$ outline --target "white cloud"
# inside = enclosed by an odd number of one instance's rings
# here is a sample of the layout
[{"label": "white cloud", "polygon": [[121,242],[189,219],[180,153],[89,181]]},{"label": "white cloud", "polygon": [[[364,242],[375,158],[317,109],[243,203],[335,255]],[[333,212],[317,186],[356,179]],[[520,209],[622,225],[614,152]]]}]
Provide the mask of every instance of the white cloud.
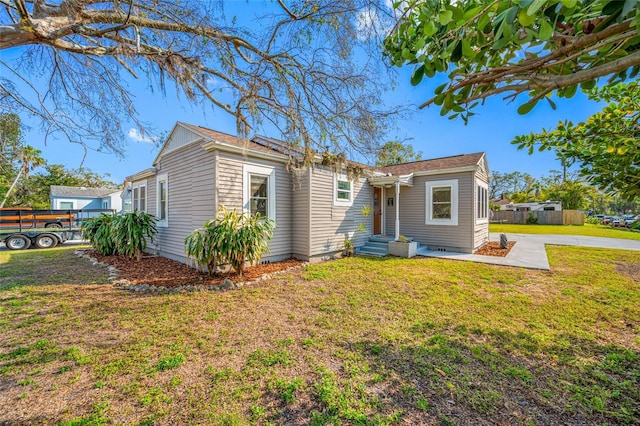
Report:
[{"label": "white cloud", "polygon": [[145,135],[141,133],[135,128],[130,128],[127,134],[130,139],[136,142],[153,143],[157,142],[157,138],[151,137],[149,135]]}]

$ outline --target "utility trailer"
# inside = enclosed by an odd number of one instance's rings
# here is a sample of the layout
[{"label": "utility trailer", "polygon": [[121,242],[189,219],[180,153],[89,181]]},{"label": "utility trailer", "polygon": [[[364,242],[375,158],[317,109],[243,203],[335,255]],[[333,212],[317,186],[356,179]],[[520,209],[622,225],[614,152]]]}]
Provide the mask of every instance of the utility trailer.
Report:
[{"label": "utility trailer", "polygon": [[7,248],[11,250],[23,250],[31,247],[40,248],[52,248],[68,240],[79,240],[82,236],[81,225],[84,220],[97,216],[102,213],[115,213],[115,210],[101,209],[59,210],[34,210],[27,208],[2,208],[0,212],[0,242],[4,242]]}]

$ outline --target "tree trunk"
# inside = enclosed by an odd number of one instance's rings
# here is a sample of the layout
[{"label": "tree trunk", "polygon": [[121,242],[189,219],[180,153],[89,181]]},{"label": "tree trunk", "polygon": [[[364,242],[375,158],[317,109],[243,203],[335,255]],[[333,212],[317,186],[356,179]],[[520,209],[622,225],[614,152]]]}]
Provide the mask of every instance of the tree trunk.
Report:
[{"label": "tree trunk", "polygon": [[0,208],[3,208],[7,199],[17,183],[21,176],[25,168],[24,164],[20,169],[17,175],[12,184],[9,188],[4,198],[0,204]]}]

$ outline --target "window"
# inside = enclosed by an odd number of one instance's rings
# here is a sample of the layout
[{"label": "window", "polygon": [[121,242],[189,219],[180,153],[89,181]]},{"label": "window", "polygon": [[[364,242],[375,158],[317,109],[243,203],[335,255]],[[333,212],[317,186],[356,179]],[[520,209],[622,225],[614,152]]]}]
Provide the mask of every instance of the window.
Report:
[{"label": "window", "polygon": [[132,202],[128,200],[126,201],[124,201],[124,212],[131,212],[132,210]]},{"label": "window", "polygon": [[451,219],[452,215],[452,201],[451,186],[446,186],[444,187],[433,187],[432,190],[432,219]]},{"label": "window", "polygon": [[162,174],[157,176],[157,209],[158,227],[164,227],[168,226],[168,179],[166,174]]},{"label": "window", "polygon": [[60,209],[63,210],[72,210],[74,207],[73,202],[60,201],[59,204]]},{"label": "window", "polygon": [[102,209],[109,209],[109,201],[107,200],[103,200],[102,203]]},{"label": "window", "polygon": [[426,213],[425,224],[432,225],[458,225],[458,180],[444,180],[440,181],[426,182]]},{"label": "window", "polygon": [[488,185],[485,183],[480,181],[476,181],[476,223],[486,223],[488,220],[488,211],[489,207],[488,196]]},{"label": "window", "polygon": [[134,210],[142,212],[146,212],[146,179],[145,181],[137,182],[132,185],[133,190],[132,194],[132,204]]},{"label": "window", "polygon": [[250,211],[253,216],[259,214],[262,216],[268,217],[268,176],[266,176],[255,174],[250,174]]},{"label": "window", "polygon": [[259,214],[262,216],[268,217],[274,220],[276,215],[275,173],[275,169],[271,167],[258,166],[243,164],[243,208],[244,212],[249,212],[253,215]]},{"label": "window", "polygon": [[350,181],[346,175],[338,174],[334,174],[334,205],[351,206],[353,202],[353,188],[352,181]]}]

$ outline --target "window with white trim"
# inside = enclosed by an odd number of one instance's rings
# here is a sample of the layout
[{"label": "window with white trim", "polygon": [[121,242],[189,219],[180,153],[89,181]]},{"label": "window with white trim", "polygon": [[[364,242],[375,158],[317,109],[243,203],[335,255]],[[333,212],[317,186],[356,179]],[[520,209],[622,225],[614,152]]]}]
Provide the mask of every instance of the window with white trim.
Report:
[{"label": "window with white trim", "polygon": [[134,211],[146,212],[146,180],[132,184],[132,203]]},{"label": "window with white trim", "polygon": [[334,173],[334,205],[345,206],[351,206],[353,203],[353,183],[346,175],[342,174]]},{"label": "window with white trim", "polygon": [[458,224],[458,179],[448,180],[426,182],[426,213],[425,224],[432,225],[447,225],[454,226]]},{"label": "window with white trim", "polygon": [[62,210],[73,210],[74,208],[74,204],[72,201],[66,202],[68,201],[60,201],[59,204],[59,208]]},{"label": "window with white trim", "polygon": [[243,164],[243,211],[251,213],[253,215],[258,215],[275,220],[276,216],[275,189],[275,168],[263,166],[258,166],[247,164]]},{"label": "window with white trim", "polygon": [[484,223],[488,222],[489,201],[488,198],[488,185],[485,183],[480,181],[476,181],[476,223]]},{"label": "window with white trim", "polygon": [[169,214],[168,203],[168,179],[167,174],[161,174],[163,175],[158,175],[156,179],[157,183],[157,216],[158,220],[157,225],[160,227],[168,227],[168,218]]}]

